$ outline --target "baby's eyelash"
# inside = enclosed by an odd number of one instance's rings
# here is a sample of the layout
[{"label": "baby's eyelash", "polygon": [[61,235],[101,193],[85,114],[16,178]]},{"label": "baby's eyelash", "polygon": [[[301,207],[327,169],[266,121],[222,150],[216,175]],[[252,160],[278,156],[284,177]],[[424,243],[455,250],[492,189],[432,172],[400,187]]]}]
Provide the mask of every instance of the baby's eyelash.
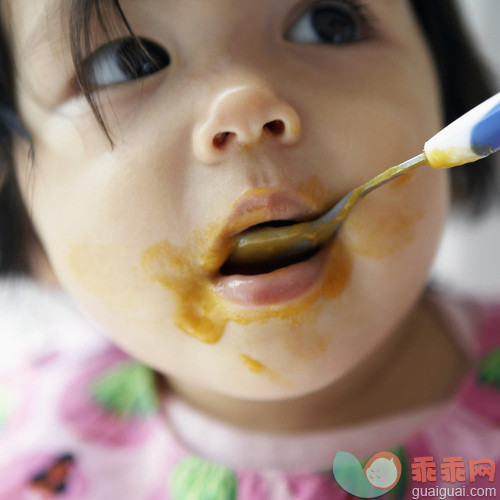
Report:
[{"label": "baby's eyelash", "polygon": [[340,0],[344,3],[349,4],[354,9],[360,20],[364,28],[364,38],[370,38],[377,33],[377,20],[375,16],[370,8],[368,4],[365,0]]},{"label": "baby's eyelash", "polygon": [[292,21],[285,32],[285,39],[295,44],[321,44],[341,46],[370,39],[375,36],[377,23],[371,9],[365,0],[308,0],[297,5],[291,17]]}]

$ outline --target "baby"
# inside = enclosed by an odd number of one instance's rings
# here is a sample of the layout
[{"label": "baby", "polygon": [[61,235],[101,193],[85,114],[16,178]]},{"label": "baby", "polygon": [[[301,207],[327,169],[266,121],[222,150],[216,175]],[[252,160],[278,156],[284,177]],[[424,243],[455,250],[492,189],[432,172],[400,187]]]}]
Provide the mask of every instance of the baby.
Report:
[{"label": "baby", "polygon": [[[145,499],[330,499],[348,496],[332,479],[331,462],[341,448],[362,458],[381,450],[396,448],[407,477],[414,457],[450,457],[499,460],[500,431],[482,424],[500,400],[490,385],[462,398],[472,408],[456,410],[464,380],[475,380],[476,353],[462,338],[475,338],[481,330],[478,311],[496,314],[495,343],[499,336],[500,309],[477,307],[471,317],[426,289],[429,270],[452,203],[483,199],[493,171],[488,163],[451,173],[423,167],[371,193],[358,204],[335,236],[317,252],[304,254],[291,262],[226,266],[233,237],[255,226],[279,226],[316,218],[352,189],[385,169],[421,152],[424,142],[451,120],[488,96],[489,89],[449,1],[393,0],[235,0],[50,1],[1,1],[0,79],[3,189],[0,215],[2,270],[25,272],[40,283],[64,290],[92,326],[74,312],[74,324],[59,335],[81,347],[47,351],[5,376],[5,394],[31,394],[30,413],[20,417],[14,403],[6,405],[4,451],[0,457],[0,499],[26,498]],[[62,485],[52,493],[34,491],[32,481],[68,453],[73,458]],[[472,452],[461,433],[476,426],[485,446]],[[488,393],[480,412],[475,405],[480,390]],[[440,442],[447,423],[455,434]],[[409,479],[399,492],[410,499]],[[466,426],[459,411],[472,413]],[[109,345],[94,329],[104,333],[116,347]]]}]

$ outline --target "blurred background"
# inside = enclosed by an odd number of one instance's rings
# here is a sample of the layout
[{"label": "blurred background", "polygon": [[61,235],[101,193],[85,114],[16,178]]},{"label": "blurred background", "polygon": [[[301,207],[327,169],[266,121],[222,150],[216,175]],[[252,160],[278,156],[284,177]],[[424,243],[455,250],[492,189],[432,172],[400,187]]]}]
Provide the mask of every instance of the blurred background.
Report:
[{"label": "blurred background", "polygon": [[[460,291],[467,291],[486,298],[491,297],[500,298],[500,192],[497,201],[490,212],[476,219],[458,214],[452,216],[445,233],[434,267],[434,276],[441,282]],[[495,79],[497,90],[500,90],[500,0],[459,0],[473,37],[477,40],[478,46],[491,70]],[[498,152],[496,160],[500,176],[500,157]]]}]

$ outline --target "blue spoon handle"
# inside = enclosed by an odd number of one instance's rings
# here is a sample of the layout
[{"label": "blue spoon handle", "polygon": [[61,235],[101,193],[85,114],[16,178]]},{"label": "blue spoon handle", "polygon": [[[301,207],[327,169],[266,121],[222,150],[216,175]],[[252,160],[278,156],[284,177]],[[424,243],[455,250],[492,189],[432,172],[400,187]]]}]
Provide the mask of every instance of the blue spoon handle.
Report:
[{"label": "blue spoon handle", "polygon": [[475,161],[499,150],[500,146],[500,93],[498,93],[459,118],[443,129],[425,143],[424,150],[429,165],[434,168],[447,168]]}]

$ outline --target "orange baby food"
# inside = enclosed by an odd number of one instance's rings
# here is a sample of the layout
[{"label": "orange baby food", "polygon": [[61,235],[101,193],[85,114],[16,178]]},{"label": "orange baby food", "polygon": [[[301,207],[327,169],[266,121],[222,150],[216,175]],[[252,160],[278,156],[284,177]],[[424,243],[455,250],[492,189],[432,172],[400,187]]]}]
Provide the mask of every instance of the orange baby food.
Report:
[{"label": "orange baby food", "polygon": [[267,369],[261,362],[255,360],[244,354],[240,354],[240,358],[245,365],[249,368],[249,370],[255,373],[262,373],[268,370]]},{"label": "orange baby food", "polygon": [[189,244],[184,248],[175,247],[166,242],[161,242],[146,250],[142,255],[140,266],[147,279],[168,289],[175,301],[176,309],[174,320],[175,324],[186,333],[205,343],[213,344],[220,340],[229,321],[245,324],[277,318],[293,322],[315,302],[322,297],[333,298],[341,294],[348,284],[351,271],[351,260],[341,241],[333,241],[325,267],[325,271],[318,286],[299,299],[277,306],[262,308],[245,308],[226,300],[218,294],[213,274],[205,271],[197,265],[193,256],[198,254],[199,245]]},{"label": "orange baby food", "polygon": [[414,226],[424,217],[424,211],[415,212],[410,209],[404,210],[404,208],[396,209],[392,206],[381,203],[369,211],[358,210],[352,212],[344,223],[346,247],[353,253],[364,257],[377,258],[377,259],[387,257],[410,244],[414,239]]},{"label": "orange baby food", "polygon": [[264,364],[244,354],[240,354],[239,357],[241,361],[245,364],[250,371],[258,375],[262,375],[266,376],[274,382],[283,385],[289,385],[289,381],[282,377],[282,376],[266,367]]},{"label": "orange baby food", "polygon": [[476,160],[480,158],[480,156],[474,154],[469,148],[463,147],[452,147],[442,150],[433,150],[425,153],[430,166],[437,169],[442,168],[448,168],[468,163]]}]

